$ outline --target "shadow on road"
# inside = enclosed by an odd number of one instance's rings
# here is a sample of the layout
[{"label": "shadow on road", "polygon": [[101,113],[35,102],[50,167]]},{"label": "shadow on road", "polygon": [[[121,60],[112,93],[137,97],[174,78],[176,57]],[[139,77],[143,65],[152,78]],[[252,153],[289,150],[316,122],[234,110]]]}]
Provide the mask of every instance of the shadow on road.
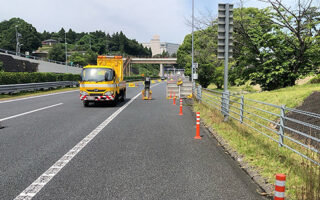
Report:
[{"label": "shadow on road", "polygon": [[123,102],[118,102],[116,106],[112,105],[112,102],[104,101],[106,102],[91,102],[89,103],[89,107],[87,108],[95,108],[99,107],[97,108],[106,107],[119,107],[123,106],[123,105],[131,100],[132,99],[128,98]]}]

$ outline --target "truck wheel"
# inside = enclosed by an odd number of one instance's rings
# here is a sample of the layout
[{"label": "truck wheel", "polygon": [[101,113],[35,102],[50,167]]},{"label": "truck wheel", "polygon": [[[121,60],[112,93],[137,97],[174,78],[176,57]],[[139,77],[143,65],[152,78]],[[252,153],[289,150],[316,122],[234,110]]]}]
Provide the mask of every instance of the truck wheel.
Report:
[{"label": "truck wheel", "polygon": [[122,93],[121,97],[120,102],[124,102],[126,98],[126,91],[124,91],[126,90],[122,91]]},{"label": "truck wheel", "polygon": [[110,102],[111,106],[115,107],[117,105],[118,99],[118,95],[116,95],[114,100]]},{"label": "truck wheel", "polygon": [[83,100],[83,105],[84,107],[88,107],[89,106],[89,102],[85,100]]}]

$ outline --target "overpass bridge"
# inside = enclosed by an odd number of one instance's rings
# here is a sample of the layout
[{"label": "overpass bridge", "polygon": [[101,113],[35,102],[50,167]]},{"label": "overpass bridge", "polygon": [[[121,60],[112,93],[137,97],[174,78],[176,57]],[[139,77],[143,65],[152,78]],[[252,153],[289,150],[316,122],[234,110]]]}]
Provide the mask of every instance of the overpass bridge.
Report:
[{"label": "overpass bridge", "polygon": [[131,67],[129,66],[132,64],[159,64],[160,66],[160,70],[159,75],[160,77],[164,76],[164,69],[163,65],[166,64],[177,64],[177,58],[134,58],[128,57],[130,58],[124,58],[124,69],[127,74],[131,73],[130,72]]}]

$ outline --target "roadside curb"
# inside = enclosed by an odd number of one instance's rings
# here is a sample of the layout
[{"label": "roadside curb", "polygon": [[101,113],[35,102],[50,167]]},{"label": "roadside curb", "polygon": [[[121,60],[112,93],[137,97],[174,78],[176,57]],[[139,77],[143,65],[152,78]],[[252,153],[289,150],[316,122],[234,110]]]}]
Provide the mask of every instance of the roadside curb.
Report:
[{"label": "roadside curb", "polygon": [[[219,146],[221,146],[230,157],[237,162],[242,170],[246,172],[255,183],[259,186],[262,191],[257,191],[260,195],[270,199],[274,198],[273,197],[273,192],[274,188],[273,184],[269,183],[266,179],[261,176],[257,170],[248,163],[243,160],[244,156],[243,156],[230,147],[230,146],[227,141],[226,141],[211,127],[205,123],[203,119],[201,119],[200,122],[202,126],[206,128],[207,131],[205,131],[208,136],[209,137],[216,140],[217,141]],[[190,99],[188,103],[190,105],[192,105],[194,100]],[[192,108],[191,110],[194,116],[197,113],[195,113]]]}]

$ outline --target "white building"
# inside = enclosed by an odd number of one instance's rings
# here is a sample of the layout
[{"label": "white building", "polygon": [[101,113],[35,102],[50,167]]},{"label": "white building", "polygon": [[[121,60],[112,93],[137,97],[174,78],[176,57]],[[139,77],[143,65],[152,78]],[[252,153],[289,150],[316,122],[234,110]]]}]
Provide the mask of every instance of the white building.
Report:
[{"label": "white building", "polygon": [[159,54],[162,54],[164,50],[165,51],[169,53],[169,55],[172,55],[173,53],[177,53],[177,51],[180,45],[178,44],[172,43],[160,42],[160,36],[158,35],[154,35],[152,39],[151,39],[149,43],[142,43],[143,46],[149,48],[151,48],[152,52],[152,56]]}]

